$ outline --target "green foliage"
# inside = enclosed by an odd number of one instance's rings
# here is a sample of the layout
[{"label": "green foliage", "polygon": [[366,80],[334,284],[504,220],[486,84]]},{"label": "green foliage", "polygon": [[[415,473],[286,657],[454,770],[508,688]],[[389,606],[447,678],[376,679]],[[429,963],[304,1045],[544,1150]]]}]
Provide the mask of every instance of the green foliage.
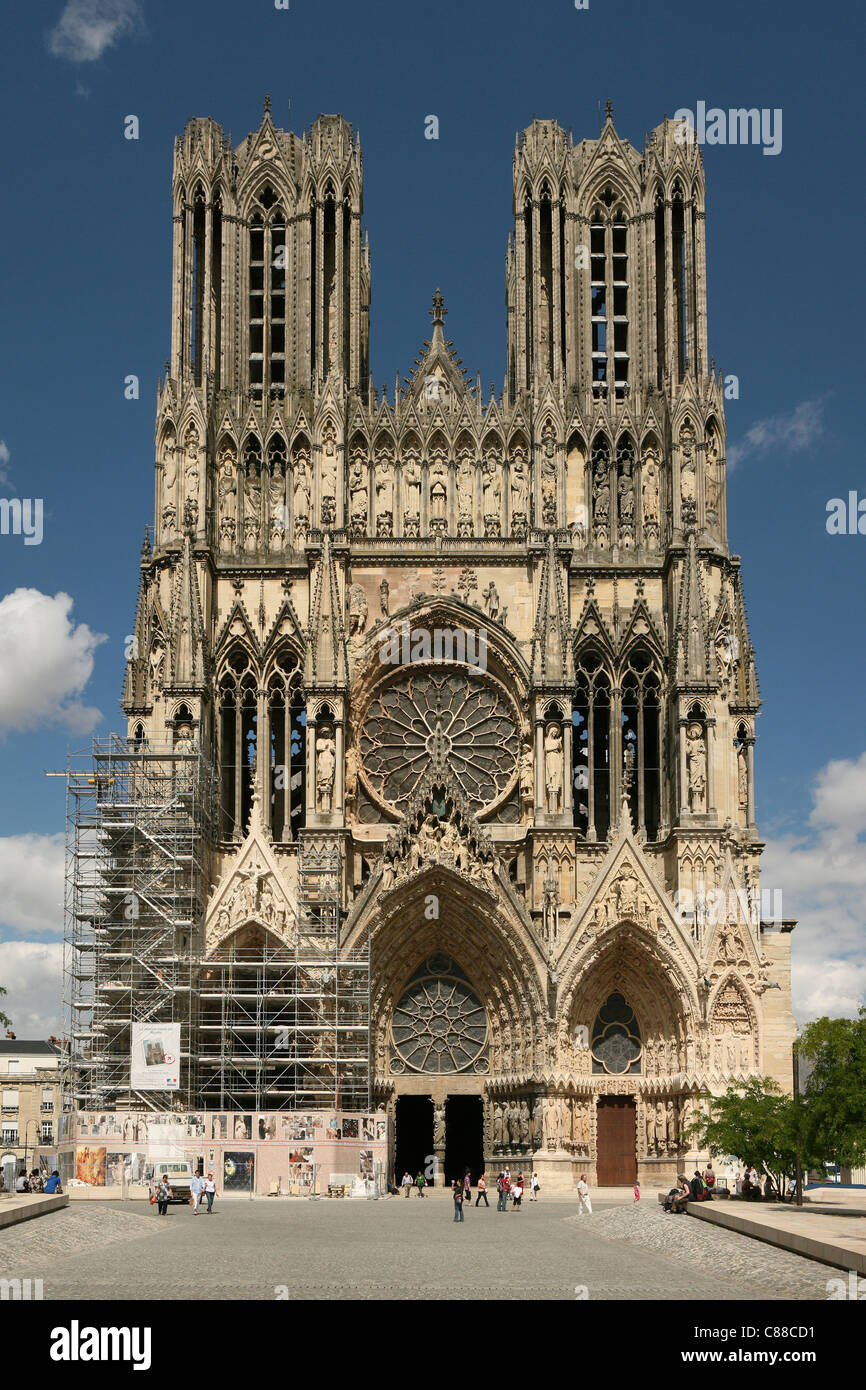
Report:
[{"label": "green foliage", "polygon": [[[11,1027],[11,1020],[0,1010],[0,1026],[7,1028]],[[0,996],[4,996],[8,993],[4,987],[0,986]]]},{"label": "green foliage", "polygon": [[704,1098],[710,1102],[710,1113],[701,1115],[687,1132],[699,1148],[707,1150],[712,1156],[731,1155],[769,1175],[778,1191],[783,1193],[785,1178],[794,1174],[798,1148],[803,1164],[818,1161],[812,1149],[805,1106],[801,1100],[783,1094],[774,1079],[755,1077],[743,1082],[733,1084],[723,1096],[715,1097],[705,1093]]},{"label": "green foliage", "polygon": [[822,1161],[832,1161],[846,1167],[860,1166],[866,1159],[866,1006],[861,1008],[857,1019],[823,1017],[807,1025],[795,1046],[800,1056],[812,1064],[805,1092],[805,1105],[813,1147],[820,1151]]}]

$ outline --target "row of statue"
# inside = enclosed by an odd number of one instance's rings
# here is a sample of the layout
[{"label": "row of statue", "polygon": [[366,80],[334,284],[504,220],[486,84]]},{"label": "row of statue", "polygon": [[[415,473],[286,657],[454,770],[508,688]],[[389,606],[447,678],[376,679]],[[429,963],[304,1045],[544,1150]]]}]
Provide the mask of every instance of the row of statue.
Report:
[{"label": "row of statue", "polygon": [[516,1150],[531,1152],[544,1148],[550,1151],[563,1150],[588,1154],[591,1140],[592,1112],[593,1101],[563,1096],[546,1096],[536,1098],[531,1109],[527,1099],[490,1102],[489,1112],[490,1132],[494,1153],[512,1153]]},{"label": "row of statue", "polygon": [[[425,511],[427,534],[448,534],[455,519],[458,537],[476,535],[526,537],[530,518],[530,467],[527,447],[513,445],[505,466],[499,446],[489,445],[477,459],[472,448],[459,449],[452,463],[443,448],[434,449],[424,465],[420,447],[405,446],[398,469],[391,448],[381,447],[372,460],[366,445],[349,449],[347,524],[352,534],[402,535],[409,538],[421,536]],[[240,465],[234,443],[223,443],[217,455],[216,522],[221,550],[281,550],[292,540],[303,543],[312,525],[333,526],[337,518],[339,453],[335,428],[330,423],[324,430],[318,462],[318,517],[314,519],[312,451],[305,442],[294,446],[290,465],[284,445],[270,449],[265,468],[260,446],[248,446]],[[644,450],[638,474],[632,446],[620,448],[613,463],[607,445],[597,446],[590,456],[592,541],[604,549],[616,538],[625,549],[636,545],[639,525],[642,540],[650,549],[659,547],[661,455],[656,447]],[[199,435],[191,424],[180,447],[167,440],[162,447],[161,519],[164,539],[177,534],[179,522],[196,529],[202,507]],[[548,424],[543,431],[539,471],[541,524],[551,528],[559,522],[556,434]],[[680,434],[680,481],[684,520],[693,516],[696,496],[694,430],[688,424]],[[706,443],[705,495],[708,519],[718,517],[722,467],[717,436],[711,430]],[[579,545],[587,539],[582,508],[565,522]]]}]

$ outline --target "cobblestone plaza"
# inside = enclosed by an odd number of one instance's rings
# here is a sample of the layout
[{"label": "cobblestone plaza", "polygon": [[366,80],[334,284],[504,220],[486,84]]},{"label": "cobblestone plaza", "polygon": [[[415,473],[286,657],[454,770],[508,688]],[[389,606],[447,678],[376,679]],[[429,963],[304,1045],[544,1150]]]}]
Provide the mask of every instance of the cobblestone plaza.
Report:
[{"label": "cobblestone plaza", "polygon": [[84,1201],[4,1233],[0,1251],[0,1278],[42,1278],[45,1300],[277,1299],[374,1300],[660,1300],[697,1298],[715,1308],[730,1301],[827,1300],[827,1283],[840,1271],[691,1219],[668,1217],[649,1200],[636,1207],[617,1198],[596,1198],[592,1217],[579,1218],[572,1200],[553,1199],[503,1214],[483,1207],[468,1210],[463,1225],[453,1223],[451,1201],[432,1192],[427,1198],[301,1202],[231,1199],[215,1204],[212,1218],[195,1219],[187,1207],[171,1208],[164,1219],[142,1205]]}]

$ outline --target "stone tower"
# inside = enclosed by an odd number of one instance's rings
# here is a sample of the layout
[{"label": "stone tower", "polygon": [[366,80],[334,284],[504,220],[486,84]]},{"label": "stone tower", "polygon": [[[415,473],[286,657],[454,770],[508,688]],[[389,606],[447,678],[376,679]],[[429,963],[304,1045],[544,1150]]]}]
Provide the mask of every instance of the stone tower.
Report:
[{"label": "stone tower", "polygon": [[[193,120],[175,146],[172,352],[157,400],[155,530],[143,553],[136,633],[123,699],[133,741],[195,741],[219,771],[219,828],[210,855],[210,905],[189,944],[197,971],[240,940],[291,949],[295,918],[273,904],[306,901],[304,854],[331,853],[340,952],[370,944],[371,1093],[392,1115],[399,1170],[435,1155],[443,1171],[528,1162],[565,1187],[583,1169],[603,1183],[667,1177],[685,1161],[699,1092],[760,1072],[791,1086],[790,922],[761,921],[753,748],[759,697],[738,561],[727,549],[724,393],[707,357],[704,171],[699,150],[667,119],[638,151],[616,133],[610,108],[599,137],[575,143],[553,120],[536,120],[516,142],[513,167],[514,225],[506,254],[507,371],[501,396],[469,378],[447,334],[444,296],[433,295],[429,336],[390,396],[369,382],[370,255],[363,233],[360,141],[341,116],[323,116],[301,137],[276,129],[267,106],[260,128],[236,147],[212,120]],[[226,898],[255,845],[268,896]]]}]

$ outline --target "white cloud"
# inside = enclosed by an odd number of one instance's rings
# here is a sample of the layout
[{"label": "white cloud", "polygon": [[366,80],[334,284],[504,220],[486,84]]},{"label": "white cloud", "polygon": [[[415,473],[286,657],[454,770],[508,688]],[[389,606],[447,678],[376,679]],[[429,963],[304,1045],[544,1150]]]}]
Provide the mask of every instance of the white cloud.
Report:
[{"label": "white cloud", "polygon": [[48,49],[53,55],[77,63],[96,61],[121,39],[140,30],[143,24],[142,10],[136,0],[68,0],[57,23],[47,36]]},{"label": "white cloud", "polygon": [[866,997],[866,845],[861,837],[866,836],[866,751],[858,759],[830,761],[816,777],[808,833],[770,840],[762,860],[761,887],[782,889],[784,915],[799,918],[792,940],[794,1010],[801,1022],[823,1014],[853,1016]]},{"label": "white cloud", "polygon": [[93,673],[95,648],[106,639],[83,624],[75,625],[69,617],[74,602],[69,595],[61,592],[52,597],[34,589],[20,588],[0,599],[0,651],[3,657],[0,667],[0,735],[11,730],[26,730],[45,722],[59,722],[77,734],[90,732],[102,716],[99,710],[82,705],[78,698]]},{"label": "white cloud", "polygon": [[0,838],[0,923],[19,932],[38,932],[51,931],[59,935],[63,929],[64,870],[64,838],[63,833],[54,835],[22,834]]},{"label": "white cloud", "polygon": [[8,1016],[19,1040],[42,1040],[61,1033],[62,1004],[62,944],[57,942],[0,941],[0,982],[8,992],[0,998],[0,1010]]},{"label": "white cloud", "polygon": [[740,443],[730,445],[727,450],[727,465],[730,470],[748,458],[762,456],[774,448],[782,448],[790,452],[801,451],[809,447],[824,431],[824,402],[820,399],[800,403],[791,414],[774,416],[758,421],[748,430]]}]

